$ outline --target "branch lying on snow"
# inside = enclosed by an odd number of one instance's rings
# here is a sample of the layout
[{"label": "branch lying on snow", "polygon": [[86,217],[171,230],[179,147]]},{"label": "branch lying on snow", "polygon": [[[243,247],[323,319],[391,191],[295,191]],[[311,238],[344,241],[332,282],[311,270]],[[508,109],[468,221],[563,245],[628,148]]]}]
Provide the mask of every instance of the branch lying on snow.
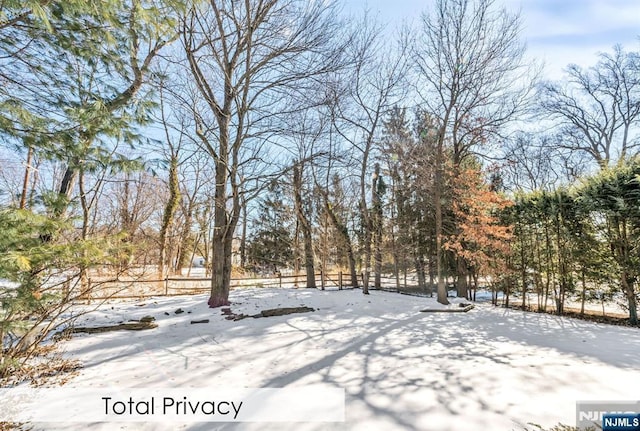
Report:
[{"label": "branch lying on snow", "polygon": [[444,312],[448,313],[461,312],[467,312],[474,308],[474,305],[470,304],[460,304],[460,308],[446,308],[428,309],[419,310],[422,312]]},{"label": "branch lying on snow", "polygon": [[288,307],[264,310],[257,314],[253,315],[235,314],[231,312],[230,308],[222,309],[222,314],[225,315],[227,320],[232,320],[236,321],[251,317],[253,318],[270,317],[286,315],[290,314],[310,312],[315,311],[315,309],[310,307],[302,306],[300,307]]},{"label": "branch lying on snow", "polygon": [[72,333],[99,333],[120,330],[140,330],[153,329],[159,326],[153,321],[156,319],[151,316],[146,316],[137,321],[112,325],[103,326],[95,327],[76,327],[71,330]]}]

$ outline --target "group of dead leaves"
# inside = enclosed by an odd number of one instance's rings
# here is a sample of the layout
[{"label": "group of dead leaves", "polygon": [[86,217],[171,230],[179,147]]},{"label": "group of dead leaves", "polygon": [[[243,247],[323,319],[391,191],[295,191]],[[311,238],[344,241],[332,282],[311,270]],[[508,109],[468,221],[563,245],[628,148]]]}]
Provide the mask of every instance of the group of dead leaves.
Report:
[{"label": "group of dead leaves", "polygon": [[[0,388],[9,388],[26,382],[33,387],[55,387],[64,385],[71,379],[78,374],[79,370],[82,366],[80,361],[64,358],[61,353],[57,348],[56,344],[48,344],[50,345],[39,346],[31,359],[24,364],[12,370],[10,375],[0,379]],[[22,423],[0,422],[0,431],[28,431],[32,429],[31,425]]]}]

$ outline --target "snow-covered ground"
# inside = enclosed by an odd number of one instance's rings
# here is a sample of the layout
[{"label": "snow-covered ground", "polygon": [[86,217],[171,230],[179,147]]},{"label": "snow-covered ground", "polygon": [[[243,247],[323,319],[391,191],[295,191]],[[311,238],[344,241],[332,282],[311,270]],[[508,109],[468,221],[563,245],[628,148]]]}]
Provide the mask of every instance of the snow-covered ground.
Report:
[{"label": "snow-covered ground", "polygon": [[[76,325],[105,325],[153,315],[159,327],[153,330],[79,334],[60,345],[67,355],[85,363],[80,373],[67,386],[122,388],[291,387],[322,383],[346,389],[346,423],[247,423],[143,424],[47,424],[43,429],[127,430],[336,430],[519,430],[529,422],[548,426],[575,423],[575,403],[579,400],[637,400],[640,383],[640,330],[631,328],[616,327],[548,315],[496,308],[484,302],[468,313],[420,313],[421,309],[440,306],[433,299],[376,291],[365,297],[359,290],[327,291],[304,289],[253,289],[233,290],[231,296],[233,313],[254,314],[264,309],[305,305],[318,309],[310,313],[235,321],[225,320],[219,309],[208,309],[205,296],[160,298],[105,304],[100,309],[81,318]],[[211,319],[207,324],[190,324],[197,319]],[[186,312],[174,314],[179,307]]]}]

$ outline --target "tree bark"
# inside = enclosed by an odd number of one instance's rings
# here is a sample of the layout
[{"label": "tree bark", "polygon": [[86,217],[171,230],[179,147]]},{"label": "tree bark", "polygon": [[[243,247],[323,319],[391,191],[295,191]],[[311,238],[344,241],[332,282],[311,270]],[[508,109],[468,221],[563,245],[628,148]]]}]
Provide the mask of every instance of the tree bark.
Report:
[{"label": "tree bark", "polygon": [[420,254],[416,253],[414,261],[415,262],[415,266],[418,283],[418,287],[420,291],[426,291],[426,283],[425,264],[424,260]]},{"label": "tree bark", "polygon": [[442,203],[443,172],[442,161],[442,148],[439,148],[437,156],[437,164],[435,176],[434,199],[435,208],[436,246],[436,262],[437,284],[437,301],[442,304],[448,305],[447,292],[444,279],[443,260],[443,226]]},{"label": "tree bark", "polygon": [[456,285],[457,297],[466,298],[468,297],[468,277],[469,271],[466,262],[463,257],[457,257],[457,273],[458,277]]},{"label": "tree bark", "polygon": [[19,207],[21,209],[26,209],[27,198],[29,187],[29,183],[31,174],[32,166],[31,167],[33,152],[33,147],[29,144],[25,168],[25,172],[23,184],[21,197]]},{"label": "tree bark", "polygon": [[323,191],[323,193],[325,208],[331,222],[343,241],[346,249],[352,287],[358,288],[359,284],[356,269],[356,262],[353,250],[352,242],[346,225],[340,221],[329,203],[327,193]]},{"label": "tree bark", "polygon": [[229,154],[229,128],[228,117],[223,113],[218,116],[219,132],[219,148],[218,155],[215,159],[215,175],[214,212],[214,229],[212,245],[213,252],[211,290],[208,304],[210,308],[225,306],[230,304],[228,299],[230,287],[231,263],[231,254],[233,235],[233,227],[230,222],[227,212],[227,197]]},{"label": "tree bark", "polygon": [[178,180],[178,163],[177,156],[172,154],[170,162],[169,177],[169,198],[164,209],[161,227],[159,235],[159,249],[158,272],[161,277],[165,278],[165,269],[169,264],[166,251],[167,250],[168,232],[173,222],[176,210],[177,210],[180,198],[180,192]]},{"label": "tree bark", "polygon": [[377,290],[381,288],[382,256],[382,215],[382,206],[381,199],[382,189],[380,174],[380,166],[376,163],[374,172],[374,176],[372,186],[372,199],[373,215],[372,219],[374,254],[374,271],[375,273],[374,286]]},{"label": "tree bark", "polygon": [[306,285],[307,288],[316,288],[315,277],[314,257],[311,227],[309,222],[304,212],[304,207],[302,199],[302,165],[298,164],[293,169],[294,198],[296,215],[303,236],[304,256],[306,275],[307,280]]},{"label": "tree bark", "polygon": [[240,263],[242,268],[246,268],[246,249],[247,227],[247,204],[244,198],[242,201],[242,227],[240,249]]}]

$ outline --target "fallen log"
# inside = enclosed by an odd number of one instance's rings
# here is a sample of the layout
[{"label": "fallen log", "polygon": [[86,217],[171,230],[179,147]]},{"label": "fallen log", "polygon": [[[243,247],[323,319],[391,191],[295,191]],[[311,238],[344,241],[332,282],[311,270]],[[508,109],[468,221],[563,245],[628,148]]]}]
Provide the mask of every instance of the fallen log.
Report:
[{"label": "fallen log", "polygon": [[76,327],[72,328],[71,333],[100,333],[119,330],[144,330],[157,328],[159,326],[155,323],[151,322],[136,322],[132,323],[123,323],[115,325],[102,326],[96,327]]},{"label": "fallen log", "polygon": [[190,324],[197,324],[208,323],[211,321],[208,319],[203,319],[201,320],[191,320]]},{"label": "fallen log", "polygon": [[467,312],[474,308],[474,305],[467,305],[467,306],[460,308],[445,308],[425,309],[419,311],[421,312],[437,312],[454,313]]},{"label": "fallen log", "polygon": [[315,309],[310,307],[300,306],[302,307],[287,307],[272,309],[263,310],[259,313],[252,315],[240,314],[236,314],[230,311],[230,309],[223,309],[221,314],[225,315],[225,319],[228,320],[238,321],[247,318],[254,318],[271,317],[287,315],[292,314],[310,312],[315,311]]},{"label": "fallen log", "polygon": [[272,309],[263,310],[258,314],[251,316],[255,318],[264,317],[270,317],[286,315],[290,314],[310,312],[315,311],[315,309],[310,307],[303,306],[299,307],[287,307]]}]

